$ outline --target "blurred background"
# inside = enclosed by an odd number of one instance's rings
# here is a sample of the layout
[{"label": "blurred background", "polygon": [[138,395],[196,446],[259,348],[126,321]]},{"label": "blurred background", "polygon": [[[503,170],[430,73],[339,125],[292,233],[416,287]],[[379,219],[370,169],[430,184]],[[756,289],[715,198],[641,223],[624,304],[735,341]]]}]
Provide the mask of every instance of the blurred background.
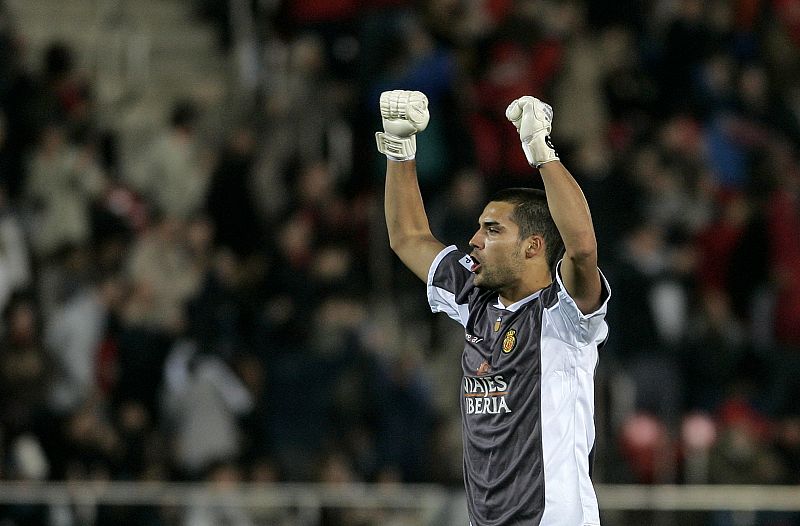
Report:
[{"label": "blurred background", "polygon": [[[420,89],[430,98],[431,124],[418,141],[418,172],[432,226],[441,241],[465,247],[490,192],[512,185],[540,186],[503,111],[516,96],[533,94],[555,107],[554,143],[587,195],[598,235],[601,266],[614,290],[608,317],[612,333],[597,370],[597,449],[595,474],[605,525],[797,526],[800,518],[800,0],[4,0],[0,13],[0,526],[468,524],[463,504],[458,396],[463,332],[457,323],[428,313],[425,289],[390,253],[382,213],[384,159],[375,152],[379,94],[386,89]],[[691,489],[665,504],[647,491]]]}]

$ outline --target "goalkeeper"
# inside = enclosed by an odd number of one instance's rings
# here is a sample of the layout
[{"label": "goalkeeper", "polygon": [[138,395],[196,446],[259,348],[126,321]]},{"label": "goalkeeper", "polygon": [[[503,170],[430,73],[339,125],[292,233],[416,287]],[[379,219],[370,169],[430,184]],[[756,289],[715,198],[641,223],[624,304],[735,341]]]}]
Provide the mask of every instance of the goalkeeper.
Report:
[{"label": "goalkeeper", "polygon": [[379,101],[384,130],[376,134],[378,150],[387,156],[385,211],[391,248],[414,274],[426,282],[431,311],[445,313],[463,325],[466,339],[461,361],[463,376],[460,399],[463,437],[463,469],[470,521],[473,526],[547,525],[579,526],[599,524],[598,504],[590,477],[595,438],[594,414],[594,376],[599,348],[607,338],[606,309],[610,293],[608,284],[597,267],[597,245],[589,210],[580,187],[560,161],[550,140],[552,108],[534,97],[524,96],[510,103],[505,115],[519,132],[522,148],[530,165],[539,169],[546,190],[515,188],[499,191],[481,212],[468,254],[443,245],[431,233],[416,177],[416,133],[425,130],[429,120],[427,97],[420,92],[395,90],[383,93]]}]

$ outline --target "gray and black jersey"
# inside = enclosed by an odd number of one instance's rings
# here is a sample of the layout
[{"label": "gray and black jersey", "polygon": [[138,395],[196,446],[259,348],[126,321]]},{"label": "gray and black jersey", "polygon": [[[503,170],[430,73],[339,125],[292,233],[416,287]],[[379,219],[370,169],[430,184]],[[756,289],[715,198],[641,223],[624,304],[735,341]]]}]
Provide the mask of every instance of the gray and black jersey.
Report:
[{"label": "gray and black jersey", "polygon": [[551,285],[509,306],[502,306],[497,293],[474,286],[470,257],[452,246],[443,250],[432,263],[428,278],[428,298],[432,311],[446,313],[464,326],[466,340],[462,358],[461,408],[464,449],[464,475],[470,519],[473,526],[578,526],[599,524],[598,504],[590,477],[590,456],[595,441],[594,412],[594,374],[598,359],[598,348],[609,334],[605,316],[610,290],[602,273],[603,303],[595,312],[584,315],[564,288],[557,266],[556,279]]}]

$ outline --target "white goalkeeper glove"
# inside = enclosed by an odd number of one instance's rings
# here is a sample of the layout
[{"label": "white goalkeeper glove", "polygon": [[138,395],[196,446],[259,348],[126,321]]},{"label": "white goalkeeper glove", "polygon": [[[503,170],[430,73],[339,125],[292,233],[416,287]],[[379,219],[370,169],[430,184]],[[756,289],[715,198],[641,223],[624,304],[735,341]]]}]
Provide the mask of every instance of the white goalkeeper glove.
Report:
[{"label": "white goalkeeper glove", "polygon": [[506,117],[512,122],[519,132],[524,153],[529,164],[537,168],[548,162],[559,160],[550,139],[553,111],[551,106],[534,97],[524,96],[513,101],[506,110]]},{"label": "white goalkeeper glove", "polygon": [[381,93],[380,101],[380,110],[383,122],[384,132],[377,132],[375,136],[379,152],[387,156],[391,160],[402,161],[414,159],[416,151],[416,141],[415,134],[425,129],[429,121],[428,99],[424,94],[418,91],[394,90]]}]

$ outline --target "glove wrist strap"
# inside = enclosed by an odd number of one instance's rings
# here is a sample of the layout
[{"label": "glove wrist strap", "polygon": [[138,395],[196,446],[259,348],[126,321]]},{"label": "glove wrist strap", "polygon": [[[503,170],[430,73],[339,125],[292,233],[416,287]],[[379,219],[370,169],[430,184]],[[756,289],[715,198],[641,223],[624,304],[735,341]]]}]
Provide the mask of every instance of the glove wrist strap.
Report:
[{"label": "glove wrist strap", "polygon": [[386,156],[388,159],[396,161],[405,161],[414,159],[416,151],[416,136],[412,136],[403,138],[383,132],[378,132],[375,134],[378,151]]},{"label": "glove wrist strap", "polygon": [[541,133],[530,138],[530,140],[522,142],[522,148],[529,164],[534,167],[539,168],[541,165],[551,161],[560,160],[553,147],[548,135]]}]

